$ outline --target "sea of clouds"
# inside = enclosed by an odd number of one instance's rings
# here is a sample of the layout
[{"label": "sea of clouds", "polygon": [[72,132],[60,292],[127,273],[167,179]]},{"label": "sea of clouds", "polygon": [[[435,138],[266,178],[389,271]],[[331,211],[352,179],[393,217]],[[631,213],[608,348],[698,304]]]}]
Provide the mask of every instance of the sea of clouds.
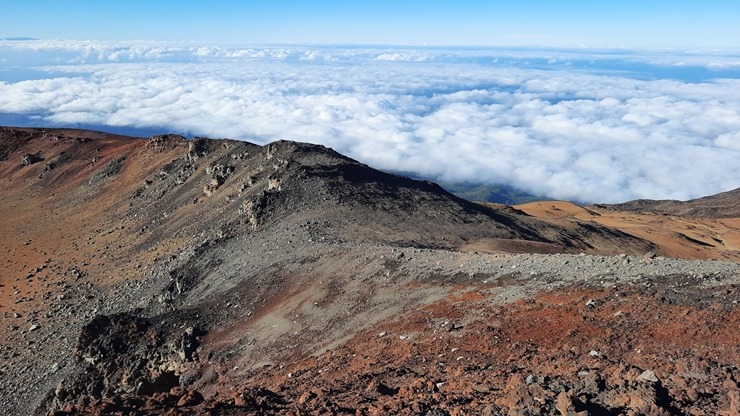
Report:
[{"label": "sea of clouds", "polygon": [[275,46],[251,47],[135,42],[0,41],[0,123],[35,126],[77,126],[120,131],[175,132],[191,136],[225,137],[263,143],[282,138],[324,144],[376,168],[406,172],[447,182],[479,184],[507,184],[537,195],[588,202],[617,202],[640,198],[690,199],[740,187],[740,54],[726,52],[547,49],[319,46]]}]

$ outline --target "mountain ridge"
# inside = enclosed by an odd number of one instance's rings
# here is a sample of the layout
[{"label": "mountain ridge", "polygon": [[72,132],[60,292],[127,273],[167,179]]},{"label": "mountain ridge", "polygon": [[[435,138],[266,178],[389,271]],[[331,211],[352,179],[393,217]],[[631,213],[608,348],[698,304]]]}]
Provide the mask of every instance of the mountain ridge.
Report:
[{"label": "mountain ridge", "polygon": [[[477,238],[514,238],[555,245],[552,250],[589,250],[589,242],[578,240],[584,236],[568,235],[568,231],[554,229],[548,224],[526,216],[515,216],[456,197],[431,182],[417,181],[401,176],[381,172],[320,146],[284,141],[277,141],[262,147],[242,141],[196,139],[189,142],[180,136],[155,136],[144,144],[143,140],[111,135],[106,137],[125,148],[147,147],[172,149],[189,146],[189,150],[165,164],[160,176],[152,175],[135,191],[139,197],[148,193],[148,180],[162,197],[174,188],[184,193],[182,186],[195,171],[196,160],[210,153],[218,155],[204,171],[200,171],[200,181],[210,175],[210,182],[203,185],[204,193],[213,192],[236,181],[242,181],[235,195],[245,194],[248,198],[243,203],[252,205],[247,214],[255,225],[275,213],[264,211],[262,205],[270,199],[282,199],[273,206],[281,210],[287,206],[300,211],[304,207],[290,204],[320,205],[325,201],[314,198],[318,194],[325,199],[333,198],[340,210],[352,205],[369,208],[368,212],[383,216],[384,220],[375,223],[387,222],[402,229],[405,222],[382,214],[384,210],[403,215],[427,216],[431,214],[415,207],[431,202],[444,205],[449,212],[443,213],[457,225],[469,229],[464,239]],[[45,170],[56,172],[54,178],[62,174],[51,166],[58,155],[42,155],[39,150],[28,150],[27,154],[38,153],[46,162]],[[429,222],[419,221],[413,226],[426,227],[428,232],[439,234],[442,242],[444,233],[433,229],[449,227],[445,222],[437,223],[430,229]],[[118,164],[126,164],[125,155],[111,160],[105,156],[97,164],[107,160],[109,169],[115,169]],[[167,210],[175,211],[186,204],[184,195],[173,201]],[[489,224],[480,233],[464,223],[472,221]],[[248,159],[256,164],[239,168],[238,177],[231,178],[242,159]],[[199,189],[189,188],[188,197],[205,200]],[[455,210],[471,216],[463,221],[456,220]],[[263,148],[260,161],[247,154]],[[636,252],[649,250],[648,244],[641,243]],[[14,144],[11,140],[5,147],[4,153],[8,153]],[[305,190],[308,185],[315,187],[313,196]],[[353,220],[361,223],[366,221],[362,214]],[[259,186],[253,188],[247,183],[260,180]],[[629,247],[629,236],[622,236],[625,240],[625,248]],[[75,155],[69,150],[64,157],[69,158]],[[84,136],[94,136],[99,133],[87,132]],[[78,141],[92,138],[76,137]],[[223,148],[218,154],[219,143]],[[412,201],[404,203],[404,197]],[[40,179],[45,173],[39,172]]]},{"label": "mountain ridge", "polygon": [[[694,399],[685,398],[686,385],[706,389],[718,385],[740,355],[735,331],[738,276],[736,261],[681,260],[664,257],[674,252],[688,258],[713,258],[738,252],[727,237],[723,248],[700,245],[707,238],[687,232],[683,252],[671,249],[673,242],[612,222],[598,223],[608,210],[552,204],[513,207],[464,201],[432,183],[380,172],[322,146],[285,141],[260,146],[245,142],[163,135],[142,139],[80,130],[0,128],[0,245],[2,274],[0,284],[0,353],[7,364],[0,372],[0,403],[8,414],[267,414],[431,414],[534,411],[547,414],[589,406],[658,414],[672,407],[729,410],[732,396],[716,390]],[[697,356],[710,357],[701,379],[663,377],[696,361]],[[653,316],[663,316],[659,328],[670,328],[684,344],[656,339]],[[653,368],[664,385],[620,382]],[[572,370],[574,363],[598,379],[586,384]],[[650,357],[633,353],[635,338],[641,350],[655,352]],[[526,373],[542,374],[542,381],[525,382]],[[589,351],[608,351],[598,362]],[[613,333],[603,340],[593,334]],[[687,330],[702,325],[706,332]],[[588,391],[588,397],[569,392]]]},{"label": "mountain ridge", "polygon": [[652,212],[668,215],[711,218],[731,218],[740,216],[740,188],[736,188],[728,191],[687,201],[667,200],[657,200],[643,199],[625,202],[620,204],[603,205],[611,209],[625,211]]}]

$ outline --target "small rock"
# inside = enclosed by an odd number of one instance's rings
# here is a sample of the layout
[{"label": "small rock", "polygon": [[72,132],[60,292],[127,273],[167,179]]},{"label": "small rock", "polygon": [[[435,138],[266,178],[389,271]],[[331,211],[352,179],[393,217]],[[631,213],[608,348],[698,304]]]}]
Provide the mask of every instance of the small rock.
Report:
[{"label": "small rock", "polygon": [[561,416],[586,416],[589,414],[587,411],[577,412],[576,413],[573,401],[569,394],[565,392],[560,392],[557,397],[555,403],[555,409],[559,412]]},{"label": "small rock", "polygon": [[234,401],[234,405],[237,407],[244,407],[248,404],[243,393],[232,393],[231,397]]},{"label": "small rock", "polygon": [[[306,391],[299,397],[298,402],[299,405],[304,405],[311,400],[317,397],[316,393],[312,391]],[[368,386],[369,390],[370,386]]]},{"label": "small rock", "polygon": [[647,252],[643,257],[642,260],[647,263],[652,262],[652,261],[656,256],[655,252],[651,250],[652,251]]},{"label": "small rock", "polygon": [[659,381],[654,372],[650,370],[646,370],[638,376],[638,380],[645,381],[653,382],[657,382]]},{"label": "small rock", "polygon": [[179,399],[176,405],[178,407],[193,406],[199,404],[203,402],[203,396],[199,392],[195,391],[189,391]]},{"label": "small rock", "polygon": [[458,324],[454,323],[450,326],[449,330],[450,332],[459,330],[464,328],[465,327],[461,324]]}]

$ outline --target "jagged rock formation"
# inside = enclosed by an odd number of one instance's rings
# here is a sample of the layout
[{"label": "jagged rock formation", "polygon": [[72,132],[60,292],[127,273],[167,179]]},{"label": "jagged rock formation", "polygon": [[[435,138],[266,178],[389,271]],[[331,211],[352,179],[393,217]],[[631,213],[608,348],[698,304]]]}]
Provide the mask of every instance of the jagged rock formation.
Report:
[{"label": "jagged rock formation", "polygon": [[[539,218],[509,207],[477,204],[454,197],[435,184],[380,172],[321,146],[283,141],[260,146],[244,142],[163,135],[144,140],[86,131],[0,128],[0,252],[4,253],[0,286],[0,353],[7,364],[0,371],[0,401],[9,414],[200,414],[385,414],[564,414],[593,413],[674,414],[698,412],[733,414],[740,404],[737,387],[738,335],[738,263],[668,259],[666,241],[636,236],[585,217]],[[23,155],[38,155],[45,163],[23,164]]]}]

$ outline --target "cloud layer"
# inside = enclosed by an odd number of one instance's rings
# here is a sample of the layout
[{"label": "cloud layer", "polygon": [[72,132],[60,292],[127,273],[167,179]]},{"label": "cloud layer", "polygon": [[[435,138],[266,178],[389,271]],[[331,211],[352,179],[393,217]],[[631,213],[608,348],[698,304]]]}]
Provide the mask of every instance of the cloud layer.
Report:
[{"label": "cloud layer", "polygon": [[325,144],[377,168],[410,172],[446,181],[480,183],[504,183],[553,198],[600,202],[616,202],[639,198],[689,199],[740,187],[740,59],[738,55],[610,51],[471,49],[295,47],[232,48],[198,45],[38,42],[0,42],[6,72],[0,74],[0,113],[22,114],[52,125],[88,125],[157,128],[196,135],[242,139],[263,143],[282,138]]}]

